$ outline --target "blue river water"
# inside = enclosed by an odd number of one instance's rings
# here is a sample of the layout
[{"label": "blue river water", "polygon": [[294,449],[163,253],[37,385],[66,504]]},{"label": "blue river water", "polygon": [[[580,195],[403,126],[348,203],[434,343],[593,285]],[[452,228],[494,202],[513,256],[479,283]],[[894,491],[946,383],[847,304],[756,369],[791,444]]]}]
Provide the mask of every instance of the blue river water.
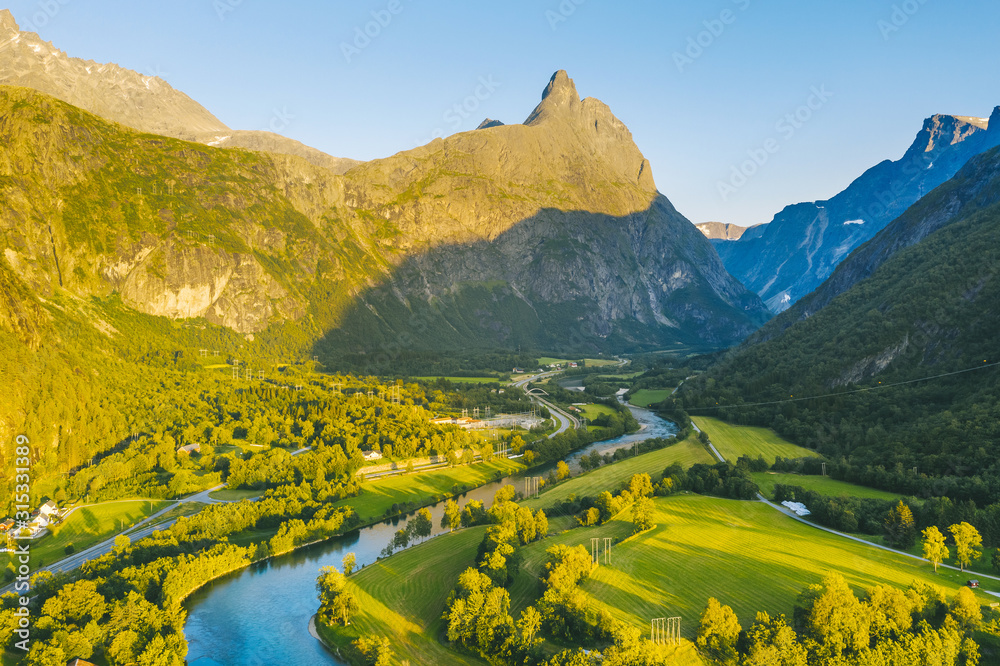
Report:
[{"label": "blue river water", "polygon": [[[315,582],[320,568],[330,565],[340,566],[344,554],[354,552],[359,566],[373,563],[397,530],[405,525],[409,516],[370,526],[341,537],[275,558],[219,579],[196,592],[184,603],[189,613],[185,628],[189,649],[187,660],[192,666],[259,666],[280,664],[286,666],[338,665],[342,663],[308,632],[309,621],[319,605]],[[589,446],[565,459],[574,472],[579,471],[579,457],[596,449],[603,454],[630,446],[636,441],[676,434],[676,426],[647,410],[630,407],[642,427],[639,432]],[[512,477],[471,490],[460,500],[479,499],[488,505],[499,486],[509,482],[520,488],[520,477]],[[439,525],[443,510],[443,502],[431,507],[434,527],[430,539],[444,531]]]}]

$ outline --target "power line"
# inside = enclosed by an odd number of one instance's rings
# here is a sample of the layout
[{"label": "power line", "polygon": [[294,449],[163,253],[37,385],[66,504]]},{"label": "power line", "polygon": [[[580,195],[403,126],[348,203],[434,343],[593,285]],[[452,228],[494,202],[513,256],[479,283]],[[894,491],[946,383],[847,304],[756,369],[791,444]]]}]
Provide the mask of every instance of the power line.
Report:
[{"label": "power line", "polygon": [[882,384],[835,393],[824,394],[795,398],[791,396],[787,399],[761,402],[720,405],[685,409],[688,413],[700,411],[765,406],[844,396],[906,385],[948,377],[1000,366],[1000,361],[990,364],[982,365],[946,373],[888,384]]}]

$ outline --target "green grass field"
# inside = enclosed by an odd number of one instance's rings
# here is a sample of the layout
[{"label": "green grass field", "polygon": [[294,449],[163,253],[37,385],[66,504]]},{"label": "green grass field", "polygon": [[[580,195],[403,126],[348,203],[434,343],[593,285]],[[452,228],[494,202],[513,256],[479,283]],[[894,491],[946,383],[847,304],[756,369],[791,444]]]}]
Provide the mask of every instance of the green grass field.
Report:
[{"label": "green grass field", "polygon": [[713,444],[728,461],[735,463],[740,455],[748,455],[753,458],[761,455],[772,465],[776,457],[795,458],[810,456],[819,457],[816,452],[793,444],[783,439],[771,430],[765,428],[731,425],[719,420],[707,417],[691,417],[694,424],[707,433]]},{"label": "green grass field", "polygon": [[236,490],[225,488],[208,493],[210,498],[222,501],[233,502],[245,499],[253,499],[262,495],[264,491],[258,490]]},{"label": "green grass field", "polygon": [[209,505],[201,502],[187,502],[177,506],[163,514],[154,521],[146,525],[160,525],[171,520],[181,517],[193,515],[199,512]]},{"label": "green grass field", "polygon": [[446,626],[441,618],[448,594],[454,587],[461,572],[474,564],[476,550],[486,528],[478,527],[438,536],[420,545],[366,567],[349,579],[359,602],[360,610],[353,618],[350,627],[333,629],[321,628],[321,634],[331,643],[344,646],[360,636],[387,636],[392,643],[395,654],[394,664],[409,658],[411,664],[480,665],[484,661],[450,650],[438,640]]},{"label": "green grass field", "polygon": [[863,498],[883,499],[893,501],[903,496],[889,492],[857,485],[821,476],[763,472],[751,474],[752,478],[766,497],[773,498],[773,492],[775,484],[795,485],[824,495],[836,497],[843,496],[851,496]]},{"label": "green grass field", "polygon": [[671,464],[678,463],[686,468],[697,463],[711,463],[713,459],[710,453],[692,437],[665,448],[620,461],[574,477],[541,494],[538,498],[524,503],[533,508],[544,508],[572,495],[579,497],[596,495],[605,490],[615,490],[619,484],[627,480],[637,473],[647,472],[654,477],[660,474]]},{"label": "green grass field", "polygon": [[[682,636],[692,640],[707,599],[713,596],[734,609],[744,625],[750,623],[758,610],[790,617],[795,599],[804,588],[831,573],[841,573],[860,594],[869,586],[885,584],[903,588],[918,580],[944,587],[951,597],[969,575],[944,569],[937,575],[930,564],[860,544],[799,523],[763,504],[689,495],[655,499],[654,529],[632,538],[628,508],[603,527],[563,530],[570,520],[552,520],[549,538],[523,548],[523,566],[510,591],[514,616],[540,596],[546,549],[558,544],[590,546],[591,537],[614,537],[609,566],[602,564],[583,585],[597,607],[605,608],[620,620],[645,632],[652,617],[681,616]],[[412,663],[480,663],[447,650],[438,640],[443,627],[439,615],[459,573],[473,561],[483,528],[474,528],[440,537],[368,567],[351,578],[362,609],[350,628],[331,632],[339,644],[365,633],[390,636],[399,659],[410,659]],[[701,664],[690,642],[683,643],[669,664]],[[1000,591],[1000,582],[984,580],[985,588]],[[981,603],[988,604],[994,599],[982,592],[976,592]]]},{"label": "green grass field", "polygon": [[577,407],[580,411],[588,420],[592,420],[602,415],[612,415],[617,412],[610,406],[601,404],[588,404],[588,405]]},{"label": "green grass field", "polygon": [[51,534],[31,544],[31,556],[33,564],[43,563],[49,565],[66,556],[65,547],[72,544],[76,553],[116,534],[123,528],[127,528],[154,513],[166,507],[170,503],[159,500],[128,500],[100,504],[76,509],[62,524],[50,528]]},{"label": "green grass field", "polygon": [[416,474],[394,476],[363,482],[361,495],[341,501],[336,506],[353,505],[363,521],[380,517],[394,504],[415,501],[422,503],[432,499],[436,500],[452,494],[452,487],[465,485],[470,488],[479,486],[491,481],[498,470],[506,476],[524,470],[524,465],[516,461],[501,459],[489,463],[440,469]]},{"label": "green grass field", "polygon": [[[873,585],[888,584],[903,588],[915,581],[926,581],[944,587],[951,597],[970,575],[943,569],[936,575],[931,564],[860,544],[799,523],[761,503],[719,499],[693,495],[678,495],[655,500],[655,529],[611,547],[611,566],[602,566],[582,585],[599,606],[606,607],[616,618],[640,628],[648,628],[650,617],[682,616],[682,634],[689,639],[695,635],[698,619],[710,596],[732,607],[746,626],[760,610],[791,617],[794,601],[803,589],[829,573],[841,573],[859,593]],[[537,591],[537,581],[543,569],[545,549],[559,543],[589,547],[591,537],[627,538],[631,531],[631,518],[627,509],[603,527],[573,529],[526,548],[523,572],[512,589],[512,607],[521,609]],[[984,588],[1000,592],[1000,581],[982,580]],[[979,602],[987,604],[996,599],[978,591]]]},{"label": "green grass field", "polygon": [[673,389],[641,389],[633,394],[629,401],[632,404],[640,407],[644,407],[661,402],[671,395]]}]

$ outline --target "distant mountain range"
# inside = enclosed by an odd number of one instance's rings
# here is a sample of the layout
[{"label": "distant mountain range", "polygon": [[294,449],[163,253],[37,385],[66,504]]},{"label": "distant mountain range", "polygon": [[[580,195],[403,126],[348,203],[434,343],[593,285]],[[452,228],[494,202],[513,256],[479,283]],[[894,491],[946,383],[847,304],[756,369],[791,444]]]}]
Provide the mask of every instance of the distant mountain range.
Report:
[{"label": "distant mountain range", "polygon": [[342,173],[360,162],[355,160],[333,157],[299,142],[269,131],[232,130],[199,104],[157,76],[141,74],[112,64],[102,64],[70,57],[32,32],[22,32],[9,10],[0,10],[0,84],[33,88],[105,118],[142,131],[222,147],[238,147],[300,156],[317,165]]},{"label": "distant mountain range", "polygon": [[717,222],[708,222],[695,225],[710,241],[731,241],[738,240],[743,237],[746,233],[752,229],[751,236],[756,235],[763,231],[763,225],[757,225],[753,227],[744,227],[732,224]]},{"label": "distant mountain range", "polygon": [[996,107],[990,119],[959,116],[937,115],[927,119],[912,145],[899,160],[882,162],[867,171],[842,192],[828,200],[787,206],[767,225],[754,227],[756,233],[744,235],[736,241],[717,240],[713,242],[729,272],[762,298],[773,312],[781,312],[817,288],[849,253],[872,237],[926,194],[952,177],[970,158],[1000,144],[1000,107]]}]

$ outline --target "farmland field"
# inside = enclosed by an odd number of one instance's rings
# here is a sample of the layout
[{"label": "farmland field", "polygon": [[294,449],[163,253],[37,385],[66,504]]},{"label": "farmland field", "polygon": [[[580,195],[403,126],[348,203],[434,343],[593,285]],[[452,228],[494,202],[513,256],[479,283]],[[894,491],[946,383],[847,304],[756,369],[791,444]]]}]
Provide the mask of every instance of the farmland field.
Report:
[{"label": "farmland field", "polygon": [[592,420],[602,415],[614,415],[616,412],[613,408],[606,405],[598,404],[589,404],[584,406],[579,407],[580,412],[589,420]]},{"label": "farmland field", "polygon": [[702,430],[707,433],[714,445],[725,459],[733,463],[743,454],[755,458],[761,454],[769,464],[773,464],[776,457],[795,458],[810,456],[819,457],[815,451],[798,446],[781,438],[774,432],[765,428],[731,425],[720,420],[707,417],[692,417],[692,422]]},{"label": "farmland field", "polygon": [[633,394],[629,401],[630,403],[639,407],[644,407],[661,402],[670,396],[673,390],[671,389],[641,389]]},{"label": "farmland field", "polygon": [[445,628],[441,617],[448,594],[454,587],[461,572],[474,564],[476,549],[485,532],[484,526],[441,535],[420,545],[368,566],[349,578],[361,609],[354,617],[349,627],[333,629],[321,628],[322,635],[331,642],[343,646],[361,636],[369,635],[386,636],[392,643],[397,662],[408,658],[413,664],[449,664],[462,665],[485,664],[481,660],[450,650],[437,640]]},{"label": "farmland field", "polygon": [[765,497],[772,498],[775,484],[793,485],[825,495],[834,497],[845,496],[891,500],[901,499],[901,495],[833,479],[829,477],[780,473],[763,472],[750,474],[762,493]]},{"label": "farmland field", "polygon": [[665,468],[676,462],[686,468],[697,463],[712,463],[714,459],[708,451],[692,436],[685,440],[659,450],[650,452],[609,465],[605,465],[591,472],[574,477],[545,492],[538,498],[524,503],[534,509],[549,506],[572,495],[580,497],[590,495],[595,496],[605,490],[614,490],[621,483],[628,480],[633,474],[645,472],[655,477],[663,472]]},{"label": "farmland field", "polygon": [[[858,593],[868,586],[887,584],[903,588],[916,580],[943,586],[951,597],[970,575],[943,569],[936,575],[931,564],[854,542],[799,523],[764,504],[689,495],[655,499],[654,529],[611,547],[611,566],[602,566],[582,585],[599,606],[607,608],[616,618],[640,628],[648,628],[650,617],[682,616],[682,635],[693,639],[699,618],[709,596],[733,607],[743,624],[747,625],[759,610],[791,616],[795,599],[804,588],[831,573],[841,573]],[[525,606],[543,568],[545,549],[559,543],[589,547],[591,537],[627,537],[632,530],[628,508],[604,526],[571,530],[525,548],[523,572],[515,584],[511,607],[518,608]],[[984,580],[984,588],[1000,592],[1000,581]],[[977,591],[980,602],[986,604],[996,599]]]},{"label": "farmland field", "polygon": [[517,473],[525,467],[517,461],[502,459],[483,464],[437,469],[433,471],[406,475],[401,475],[367,481],[362,484],[361,496],[344,499],[335,506],[354,506],[359,516],[363,521],[382,516],[393,504],[430,499],[439,499],[451,494],[454,486],[476,487],[492,481],[495,474],[500,471],[504,476]]}]

